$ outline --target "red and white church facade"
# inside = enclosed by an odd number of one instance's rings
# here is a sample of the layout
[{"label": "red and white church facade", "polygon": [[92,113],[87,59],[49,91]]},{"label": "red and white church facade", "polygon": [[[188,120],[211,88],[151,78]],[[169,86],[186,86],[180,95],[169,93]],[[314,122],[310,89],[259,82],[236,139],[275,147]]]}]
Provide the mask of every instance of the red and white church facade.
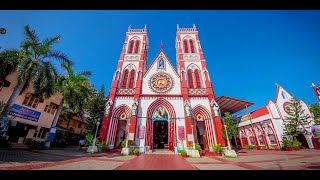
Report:
[{"label": "red and white church facade", "polygon": [[100,132],[100,140],[109,142],[112,148],[120,148],[122,141],[128,140],[132,142],[143,152],[153,149],[167,149],[172,150],[176,147],[179,149],[185,148],[194,143],[199,143],[203,149],[207,149],[215,144],[220,144],[225,145],[225,141],[222,133],[222,121],[207,67],[205,58],[201,47],[197,29],[194,24],[192,28],[183,28],[177,27],[175,49],[176,47],[176,69],[172,64],[167,56],[161,46],[159,52],[148,67],[147,65],[149,44],[146,26],[142,29],[133,29],[129,27],[118,63],[117,69],[114,74]]},{"label": "red and white church facade", "polygon": [[[265,106],[249,113],[241,117],[241,120],[238,125],[238,130],[240,142],[242,147],[244,148],[248,145],[255,145],[258,149],[265,148],[273,148],[276,146],[281,146],[283,138],[288,138],[285,134],[285,129],[284,120],[292,114],[291,111],[293,108],[290,100],[293,96],[287,92],[284,88],[277,84],[276,98],[274,102],[269,100]],[[304,126],[304,129],[301,125],[298,127],[303,133],[298,136],[297,140],[302,143],[302,147],[309,148],[315,148],[319,142],[315,141],[312,130],[314,123],[310,110],[306,103],[301,100],[299,100],[300,105],[304,115],[309,117],[309,124]]]}]

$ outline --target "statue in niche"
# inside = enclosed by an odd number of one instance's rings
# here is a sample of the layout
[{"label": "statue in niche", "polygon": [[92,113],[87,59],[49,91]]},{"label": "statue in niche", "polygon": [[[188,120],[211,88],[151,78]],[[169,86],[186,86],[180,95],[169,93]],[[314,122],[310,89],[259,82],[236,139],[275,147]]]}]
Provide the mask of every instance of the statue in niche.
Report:
[{"label": "statue in niche", "polygon": [[107,116],[110,114],[110,109],[112,105],[112,103],[111,98],[106,104],[105,108],[105,112],[104,115]]},{"label": "statue in niche", "polygon": [[132,106],[132,116],[136,116],[137,114],[138,103],[136,102],[134,102]]}]

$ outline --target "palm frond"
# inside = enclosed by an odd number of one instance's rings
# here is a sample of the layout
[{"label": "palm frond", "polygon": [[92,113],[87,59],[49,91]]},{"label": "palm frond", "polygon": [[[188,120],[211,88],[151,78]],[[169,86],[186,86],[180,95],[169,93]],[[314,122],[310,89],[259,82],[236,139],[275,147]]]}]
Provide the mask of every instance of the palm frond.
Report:
[{"label": "palm frond", "polygon": [[30,40],[31,40],[32,44],[37,45],[39,44],[39,39],[34,30],[30,30],[29,25],[27,25],[24,27],[26,38]]},{"label": "palm frond", "polygon": [[70,66],[74,63],[72,61],[68,59],[66,55],[58,51],[51,51],[43,57],[43,59],[52,58],[56,59],[57,60],[62,64],[66,64],[66,65]]}]

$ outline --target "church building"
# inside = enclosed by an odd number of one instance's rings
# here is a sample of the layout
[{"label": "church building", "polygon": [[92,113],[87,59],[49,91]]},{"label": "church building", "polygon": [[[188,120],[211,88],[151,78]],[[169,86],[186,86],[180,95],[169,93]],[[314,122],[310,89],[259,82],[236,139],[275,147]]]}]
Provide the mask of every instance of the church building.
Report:
[{"label": "church building", "polygon": [[100,132],[100,140],[111,143],[109,147],[116,149],[121,147],[121,142],[128,140],[143,152],[155,149],[168,149],[173,151],[175,148],[180,149],[193,146],[198,143],[204,149],[209,149],[212,145],[219,144],[225,146],[225,141],[222,132],[223,124],[207,67],[205,58],[203,54],[197,29],[195,25],[191,28],[181,28],[177,25],[175,48],[176,48],[176,67],[173,66],[170,59],[165,53],[161,44],[159,52],[154,58],[150,66],[147,66],[149,44],[146,25],[143,29],[133,29],[129,27],[112,81],[103,119]]}]

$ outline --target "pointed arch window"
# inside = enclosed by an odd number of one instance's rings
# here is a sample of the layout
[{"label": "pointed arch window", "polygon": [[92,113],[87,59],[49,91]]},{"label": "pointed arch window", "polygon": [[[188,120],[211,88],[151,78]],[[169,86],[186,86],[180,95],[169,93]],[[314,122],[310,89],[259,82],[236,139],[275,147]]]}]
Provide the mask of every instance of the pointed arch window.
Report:
[{"label": "pointed arch window", "polygon": [[128,54],[132,54],[134,45],[134,40],[130,40],[129,44],[128,53]]},{"label": "pointed arch window", "polygon": [[184,45],[184,51],[185,53],[189,53],[189,51],[188,40],[186,39],[183,41]]},{"label": "pointed arch window", "polygon": [[135,69],[131,70],[130,75],[129,84],[129,88],[133,88],[135,79],[135,70],[133,70]]},{"label": "pointed arch window", "polygon": [[122,88],[126,88],[127,81],[128,79],[129,71],[127,68],[124,72],[122,79],[121,89]]},{"label": "pointed arch window", "polygon": [[196,84],[196,88],[201,88],[200,72],[197,68],[195,71],[195,78]]},{"label": "pointed arch window", "polygon": [[135,54],[139,53],[140,43],[140,41],[139,40],[135,40],[135,48],[134,52]]},{"label": "pointed arch window", "polygon": [[187,76],[188,74],[188,82],[189,88],[194,88],[193,84],[193,80],[192,71],[191,69],[188,69]]},{"label": "pointed arch window", "polygon": [[190,51],[191,53],[195,53],[194,41],[191,39],[189,40],[190,46]]}]

